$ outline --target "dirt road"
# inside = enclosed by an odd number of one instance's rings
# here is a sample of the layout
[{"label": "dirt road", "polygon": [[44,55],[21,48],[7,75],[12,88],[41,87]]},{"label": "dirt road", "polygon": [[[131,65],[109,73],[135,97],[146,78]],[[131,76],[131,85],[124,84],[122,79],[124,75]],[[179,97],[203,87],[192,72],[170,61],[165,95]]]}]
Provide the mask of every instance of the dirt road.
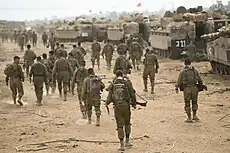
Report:
[{"label": "dirt road", "polygon": [[[186,118],[182,93],[177,95],[174,91],[174,83],[169,83],[176,80],[179,72],[183,65],[180,61],[164,60],[160,60],[160,70],[156,77],[156,93],[154,96],[149,93],[143,93],[142,72],[134,72],[130,77],[137,92],[142,96],[149,101],[147,108],[140,108],[132,111],[132,138],[137,138],[131,142],[135,145],[130,149],[126,150],[127,153],[197,153],[230,153],[230,114],[222,119],[221,118],[230,112],[230,97],[229,91],[222,93],[218,92],[230,86],[230,82],[224,80],[220,77],[212,74],[206,74],[210,69],[209,63],[195,63],[196,67],[203,73],[202,77],[210,90],[202,92],[199,96],[199,110],[198,114],[201,120],[200,122],[190,124],[183,122]],[[26,80],[24,84],[25,94],[23,100],[26,106],[20,107],[14,106],[12,103],[10,90],[5,86],[3,70],[6,64],[11,62],[14,55],[19,54],[21,57],[23,53],[19,51],[17,46],[10,44],[0,46],[0,57],[0,82],[0,96],[1,100],[0,105],[0,153],[12,153],[16,152],[16,147],[28,143],[41,143],[41,145],[18,147],[19,150],[24,149],[45,149],[38,152],[41,153],[55,153],[59,152],[72,153],[116,153],[119,143],[97,143],[77,141],[68,141],[44,144],[40,142],[54,140],[74,138],[77,139],[92,140],[112,142],[117,141],[116,126],[113,114],[113,108],[111,104],[110,109],[111,114],[109,116],[103,103],[101,107],[102,111],[101,127],[96,127],[95,124],[87,125],[85,120],[81,119],[80,109],[76,98],[69,94],[67,103],[58,98],[58,93],[50,96],[44,96],[44,105],[40,107],[35,105],[35,96],[32,85]],[[113,78],[112,71],[106,70],[105,62],[102,59],[102,66],[101,70],[96,72],[101,75],[106,74],[108,78]],[[44,52],[48,52],[48,50],[40,45],[35,49],[39,56]],[[102,95],[105,99],[107,94],[105,90]],[[108,85],[109,79],[104,79],[105,84]],[[88,66],[90,64],[89,57],[87,57]],[[95,114],[92,119],[95,121]],[[26,151],[31,153],[32,151]]]}]

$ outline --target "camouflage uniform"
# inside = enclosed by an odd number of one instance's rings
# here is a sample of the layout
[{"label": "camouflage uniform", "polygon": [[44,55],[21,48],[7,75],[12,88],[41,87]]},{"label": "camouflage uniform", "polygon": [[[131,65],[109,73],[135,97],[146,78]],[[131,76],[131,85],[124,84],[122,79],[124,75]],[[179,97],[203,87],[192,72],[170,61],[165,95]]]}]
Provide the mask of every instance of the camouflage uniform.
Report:
[{"label": "camouflage uniform", "polygon": [[36,58],[36,53],[35,55],[34,51],[30,50],[26,50],[24,55],[24,59],[26,71],[27,78],[29,74],[29,70],[30,66],[32,66],[34,62],[34,61]]},{"label": "camouflage uniform", "polygon": [[60,48],[56,53],[57,58],[60,59],[60,54],[63,54],[65,59],[66,57],[67,59],[68,53],[67,55],[67,51],[62,48]]},{"label": "camouflage uniform", "polygon": [[[94,75],[90,75],[84,80],[82,88],[82,100],[86,103],[88,119],[88,123],[91,124],[92,108],[93,105],[95,108],[96,115],[97,117],[97,121],[96,125],[99,126],[100,124],[100,114],[101,116],[100,106],[101,102],[100,101],[101,97],[100,95],[100,91],[102,91],[105,87],[104,83],[101,80],[101,79]],[[91,85],[91,80],[93,80],[94,79],[98,80],[100,81],[99,85],[100,84],[97,90],[90,91]]]},{"label": "camouflage uniform", "polygon": [[38,63],[34,63],[31,67],[30,74],[30,80],[32,76],[33,77],[33,81],[35,89],[35,93],[37,98],[37,102],[40,106],[41,104],[41,103],[43,95],[43,86],[44,82],[47,83],[46,81],[47,79],[48,74],[46,66],[40,62],[36,62]]},{"label": "camouflage uniform", "polygon": [[[72,68],[73,72],[80,67],[79,66],[79,65],[77,60],[73,57],[69,56],[68,58],[68,62],[69,62]],[[68,84],[69,89],[69,93],[71,90],[71,84],[72,76],[70,76]]]},{"label": "camouflage uniform", "polygon": [[46,47],[47,46],[48,36],[45,32],[42,34],[42,39],[44,47]]},{"label": "camouflage uniform", "polygon": [[134,41],[134,42],[131,43],[130,50],[130,54],[132,62],[134,69],[135,69],[137,63],[137,70],[139,70],[139,65],[141,61],[141,58],[143,54],[143,52],[142,48],[139,43]]},{"label": "camouflage uniform", "polygon": [[32,38],[32,42],[33,46],[36,46],[37,44],[37,40],[38,38],[36,33],[34,32],[33,31]]},{"label": "camouflage uniform", "polygon": [[198,98],[198,94],[199,90],[198,91],[197,83],[199,84],[203,84],[203,82],[198,71],[192,66],[188,66],[187,64],[182,70],[179,75],[176,85],[175,84],[176,89],[181,88],[182,86],[183,90],[185,106],[185,111],[187,114],[188,118],[186,121],[190,122],[191,120],[191,112],[190,101],[192,101],[192,107],[193,115],[193,119],[197,120],[196,113],[198,109],[198,105],[197,102]]},{"label": "camouflage uniform", "polygon": [[117,53],[120,55],[127,55],[128,50],[129,50],[128,46],[124,43],[120,43],[117,48]]},{"label": "camouflage uniform", "polygon": [[115,74],[117,70],[123,70],[121,71],[125,74],[123,75],[131,74],[131,70],[129,69],[132,69],[131,63],[126,59],[125,55],[121,55],[115,60],[114,71],[113,69],[114,74]]},{"label": "camouflage uniform", "polygon": [[91,62],[92,60],[92,66],[94,69],[95,61],[96,60],[97,60],[98,68],[99,70],[100,66],[100,55],[101,47],[99,43],[98,42],[94,42],[96,43],[93,43],[91,47],[92,51]]},{"label": "camouflage uniform", "polygon": [[111,43],[107,43],[104,47],[102,53],[103,58],[105,54],[105,57],[108,69],[112,68],[111,67],[111,65],[112,57],[114,52],[114,48],[112,44]]},{"label": "camouflage uniform", "polygon": [[68,84],[70,76],[72,76],[73,71],[70,64],[69,64],[68,60],[63,57],[62,57],[55,62],[52,74],[53,80],[57,79],[59,92],[61,98],[62,94],[62,85],[63,87],[64,97],[64,101],[66,101],[67,96],[67,92]]},{"label": "camouflage uniform", "polygon": [[54,55],[57,56],[57,52],[62,48],[60,46],[56,46],[56,48],[54,50]]},{"label": "camouflage uniform", "polygon": [[[52,80],[52,93],[55,93],[56,87],[56,78],[53,76],[51,76]],[[54,64],[57,59],[55,55],[51,55],[53,56],[49,56],[48,60],[50,60],[52,62],[53,66],[51,70],[53,70]]]},{"label": "camouflage uniform", "polygon": [[47,70],[47,78],[45,83],[46,87],[47,95],[49,94],[49,88],[51,87],[52,88],[53,87],[52,82],[52,78],[51,74],[52,76],[52,71],[54,66],[54,62],[53,64],[49,59],[42,59],[41,63],[45,65]]},{"label": "camouflage uniform", "polygon": [[158,72],[159,65],[156,55],[151,52],[145,54],[145,58],[143,62],[144,66],[143,77],[144,87],[145,87],[144,91],[147,91],[147,81],[148,77],[150,78],[151,86],[151,93],[154,93],[154,87],[155,73]]},{"label": "camouflage uniform", "polygon": [[[106,103],[106,105],[109,105],[112,101],[114,105],[114,112],[117,125],[117,133],[121,143],[121,150],[124,150],[124,144],[123,140],[126,133],[126,145],[127,147],[131,145],[129,142],[129,136],[131,132],[131,128],[130,124],[131,114],[130,105],[132,105],[135,109],[136,105],[136,100],[135,91],[133,88],[131,81],[126,77],[116,77],[110,85],[108,89],[108,95]],[[124,129],[125,127],[125,131],[124,133]]]},{"label": "camouflage uniform", "polygon": [[18,91],[18,103],[21,105],[23,105],[21,101],[21,97],[22,98],[24,94],[23,83],[21,82],[24,82],[24,74],[22,70],[22,67],[18,64],[14,62],[14,63],[11,64],[7,66],[5,70],[4,69],[5,76],[6,74],[6,78],[7,84],[9,79],[10,81],[10,88],[12,92],[12,98],[14,102],[15,105],[16,103],[17,93]]},{"label": "camouflage uniform", "polygon": [[84,118],[86,118],[86,110],[85,106],[87,105],[83,105],[81,96],[82,94],[82,88],[84,80],[88,75],[88,71],[85,67],[81,67],[77,69],[74,72],[72,83],[72,93],[74,94],[75,83],[77,83],[78,101],[79,99],[80,109],[82,113]]},{"label": "camouflage uniform", "polygon": [[20,34],[18,39],[18,43],[20,47],[20,50],[23,51],[24,50],[25,42],[25,36],[22,34]]},{"label": "camouflage uniform", "polygon": [[72,53],[74,58],[76,59],[78,63],[79,63],[84,60],[84,59],[81,53],[80,54],[80,50],[76,48],[73,48],[70,53]]},{"label": "camouflage uniform", "polygon": [[56,40],[54,36],[52,34],[49,39],[49,43],[52,51],[54,51],[55,47]]}]

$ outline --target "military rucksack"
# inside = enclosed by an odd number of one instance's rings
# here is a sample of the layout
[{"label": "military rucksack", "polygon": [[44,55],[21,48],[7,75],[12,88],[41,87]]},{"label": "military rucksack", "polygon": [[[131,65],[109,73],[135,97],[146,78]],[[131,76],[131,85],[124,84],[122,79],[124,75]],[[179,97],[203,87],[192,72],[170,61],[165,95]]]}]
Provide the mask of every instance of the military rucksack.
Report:
[{"label": "military rucksack", "polygon": [[43,59],[42,61],[42,65],[43,63],[46,67],[48,72],[51,72],[52,70],[51,65],[50,67],[50,62],[52,62],[47,59]]},{"label": "military rucksack", "polygon": [[154,66],[155,65],[154,58],[155,55],[153,54],[147,53],[145,57],[144,65],[149,66]]},{"label": "military rucksack", "polygon": [[125,70],[127,67],[127,59],[123,56],[122,55],[119,59],[119,64],[118,68],[122,70]]},{"label": "military rucksack", "polygon": [[100,99],[101,84],[101,79],[99,77],[95,76],[91,77],[89,77],[89,91],[91,98],[93,96],[95,98],[99,98]]},{"label": "military rucksack", "polygon": [[118,79],[114,81],[113,85],[113,89],[112,98],[114,102],[119,103],[120,101],[120,103],[125,101],[127,98],[127,94],[126,90],[127,92],[126,84],[124,79]]}]

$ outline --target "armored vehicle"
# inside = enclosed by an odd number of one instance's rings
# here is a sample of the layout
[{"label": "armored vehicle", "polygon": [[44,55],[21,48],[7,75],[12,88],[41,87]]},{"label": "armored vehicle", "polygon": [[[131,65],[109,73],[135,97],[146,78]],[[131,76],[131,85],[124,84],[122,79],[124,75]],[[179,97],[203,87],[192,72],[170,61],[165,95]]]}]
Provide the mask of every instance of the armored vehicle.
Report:
[{"label": "armored vehicle", "polygon": [[207,55],[210,61],[211,66],[214,72],[219,74],[226,75],[230,75],[230,29],[222,31],[201,36],[207,41]]},{"label": "armored vehicle", "polygon": [[75,25],[75,27],[68,26],[66,27],[57,28],[56,31],[56,38],[58,42],[77,42],[78,39],[80,35],[79,30]]},{"label": "armored vehicle", "polygon": [[124,36],[124,32],[123,28],[117,27],[111,27],[107,29],[107,34],[108,40],[110,40],[112,44],[118,45],[121,40],[123,40]]}]

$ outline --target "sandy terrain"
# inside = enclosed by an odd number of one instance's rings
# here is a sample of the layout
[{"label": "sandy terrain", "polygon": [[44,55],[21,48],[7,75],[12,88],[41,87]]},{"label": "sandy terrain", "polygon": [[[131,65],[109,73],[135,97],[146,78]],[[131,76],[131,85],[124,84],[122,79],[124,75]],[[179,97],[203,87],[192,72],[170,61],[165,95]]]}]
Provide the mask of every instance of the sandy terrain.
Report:
[{"label": "sandy terrain", "polygon": [[[165,60],[160,60],[160,70],[156,77],[156,94],[152,95],[149,93],[143,93],[142,72],[134,72],[130,77],[137,92],[149,102],[147,108],[142,108],[138,105],[138,109],[132,111],[132,128],[133,148],[124,151],[128,153],[162,153],[166,152],[173,153],[230,153],[230,115],[220,119],[227,114],[230,114],[230,91],[222,93],[214,92],[229,87],[230,83],[217,75],[209,74],[210,67],[209,62],[195,63],[196,67],[203,73],[202,76],[209,90],[199,94],[199,110],[198,115],[202,121],[190,124],[184,122],[186,115],[184,112],[184,105],[182,93],[177,95],[174,91],[174,83],[168,83],[176,80],[183,63],[179,61]],[[118,142],[116,131],[116,126],[114,118],[112,104],[110,107],[110,115],[108,115],[104,105],[101,106],[102,114],[100,127],[96,127],[95,124],[89,125],[86,124],[87,120],[81,119],[77,98],[69,94],[67,103],[58,98],[58,93],[48,96],[44,95],[44,105],[40,107],[35,105],[35,96],[32,84],[29,84],[28,77],[24,84],[25,93],[23,100],[26,105],[22,107],[14,106],[12,103],[10,90],[5,86],[4,75],[3,71],[6,64],[12,62],[13,56],[17,54],[22,56],[24,52],[20,52],[17,46],[13,44],[3,44],[0,49],[0,80],[0,96],[1,100],[0,105],[0,153],[12,153],[16,152],[16,147],[24,144],[33,143],[41,143],[40,145],[18,147],[19,150],[38,149],[44,149],[37,152],[41,153],[55,153],[59,152],[72,153],[116,153],[120,144],[111,142]],[[106,86],[113,76],[112,71],[107,70],[103,58],[102,61],[102,67],[100,71],[95,72],[102,75],[106,74],[108,79],[103,80]],[[53,140],[64,140],[69,138],[76,139],[103,141],[108,143],[97,143],[77,141],[68,141],[42,144],[42,142]],[[38,55],[49,50],[40,45],[35,50]],[[102,95],[104,100],[107,94],[105,90]],[[89,55],[86,60],[90,64]],[[93,112],[93,121],[95,121],[95,115]],[[139,97],[137,101],[142,101]],[[32,151],[26,151],[31,153]]]}]

